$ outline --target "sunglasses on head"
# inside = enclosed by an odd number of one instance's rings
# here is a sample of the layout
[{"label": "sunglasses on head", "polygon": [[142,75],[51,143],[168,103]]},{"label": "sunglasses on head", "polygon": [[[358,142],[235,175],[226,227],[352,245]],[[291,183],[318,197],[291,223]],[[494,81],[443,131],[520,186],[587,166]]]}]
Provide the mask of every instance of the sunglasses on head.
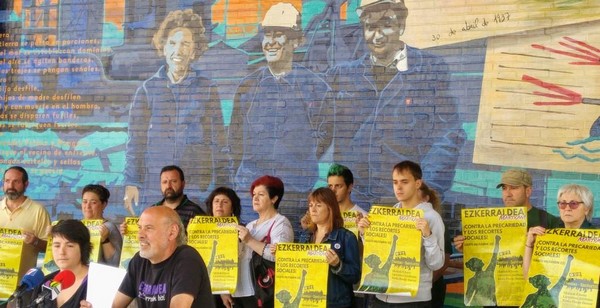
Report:
[{"label": "sunglasses on head", "polygon": [[562,209],[566,209],[568,205],[569,209],[573,209],[573,210],[578,208],[580,204],[584,203],[585,202],[577,201],[572,201],[568,202],[564,201],[561,201],[557,202],[559,208]]}]

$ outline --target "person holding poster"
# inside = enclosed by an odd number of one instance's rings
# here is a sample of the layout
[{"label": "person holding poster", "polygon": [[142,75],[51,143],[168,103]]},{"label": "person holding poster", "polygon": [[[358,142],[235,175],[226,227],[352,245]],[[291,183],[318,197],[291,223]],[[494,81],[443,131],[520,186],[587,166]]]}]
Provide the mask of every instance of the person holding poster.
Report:
[{"label": "person holding poster", "polygon": [[326,252],[326,258],[329,265],[327,285],[327,307],[333,308],[342,307],[353,307],[353,285],[359,281],[361,276],[358,242],[355,235],[350,231],[343,227],[344,221],[341,215],[336,195],[331,189],[324,187],[315,190],[308,196],[309,212],[312,221],[308,227],[309,234],[300,239],[300,243],[326,243],[331,244],[331,248]]},{"label": "person holding poster", "polygon": [[[569,184],[561,187],[558,192],[557,203],[559,210],[560,218],[564,224],[564,228],[571,229],[595,229],[591,224],[593,213],[593,195],[589,188],[582,185],[574,184]],[[546,231],[546,227],[538,226],[529,229],[527,237],[524,259],[523,270],[525,277],[527,277],[535,242],[537,237],[543,235]]]},{"label": "person holding poster", "polygon": [[[556,228],[560,226],[560,220],[546,211],[533,206],[530,199],[532,192],[532,177],[526,170],[518,169],[509,169],[502,174],[501,180],[497,187],[502,189],[502,199],[505,207],[514,207],[521,206],[527,208],[527,229],[538,226],[545,228]],[[453,241],[455,248],[462,253],[465,239],[463,235],[457,235]]]},{"label": "person holding poster", "polygon": [[[561,187],[557,194],[557,203],[559,210],[560,218],[566,229],[596,229],[591,223],[593,214],[594,201],[593,194],[586,186],[575,184],[568,184]],[[546,233],[547,229],[539,226],[528,229],[526,244],[523,262],[523,272],[526,279],[529,277],[529,270],[536,241],[537,238],[542,236]],[[547,277],[540,275],[536,275],[528,279],[530,283],[541,291],[546,289],[551,284]],[[553,303],[558,304],[559,293],[562,288],[559,280],[552,288],[551,291]],[[563,275],[564,277],[569,270],[569,266],[573,258],[570,254]],[[529,303],[533,300],[530,293],[523,307],[530,307]],[[600,305],[600,292],[597,294],[596,305]]]},{"label": "person holding poster", "polygon": [[82,202],[81,206],[84,220],[101,220],[105,222],[100,226],[101,246],[98,262],[117,267],[119,264],[121,251],[123,240],[118,228],[114,223],[104,218],[103,214],[104,210],[108,204],[110,193],[108,189],[101,185],[93,184],[84,186],[82,193]]},{"label": "person holding poster", "polygon": [[27,171],[23,168],[19,166],[13,166],[4,171],[3,182],[3,191],[5,196],[0,202],[0,228],[6,228],[22,230],[24,242],[19,270],[18,279],[20,281],[24,274],[31,268],[35,267],[37,261],[38,253],[46,250],[47,242],[47,230],[50,225],[50,218],[49,214],[43,205],[28,198],[25,194],[27,188],[29,184]]},{"label": "person holding poster", "polygon": [[[419,164],[411,161],[402,161],[394,166],[392,173],[393,185],[393,189],[396,197],[399,202],[393,206],[396,208],[409,209],[421,209],[424,213],[424,218],[420,218],[416,220],[416,228],[421,232],[422,238],[422,242],[420,264],[420,275],[418,291],[416,297],[411,297],[399,295],[378,294],[372,306],[373,308],[382,307],[431,307],[431,292],[433,271],[440,269],[444,263],[444,224],[440,215],[435,211],[430,203],[423,200],[422,195],[419,190],[423,182],[423,173]],[[360,234],[364,233],[365,228],[370,228],[370,223],[368,217],[363,217],[359,222],[358,226]]]},{"label": "person holding poster", "polygon": [[[239,197],[233,189],[226,187],[219,187],[212,191],[208,198],[206,200],[206,207],[210,216],[219,217],[226,217],[235,216],[240,222],[241,208],[241,202]],[[224,307],[229,308],[234,306],[239,307],[251,307],[256,305],[256,299],[252,296],[237,296],[237,291],[233,294],[225,294],[215,295],[215,307],[220,308]],[[238,278],[236,290],[242,288],[240,285],[241,280]],[[242,246],[238,244],[238,256],[242,251]],[[238,277],[241,277],[241,267],[238,265]]]},{"label": "person holding poster", "polygon": [[[243,297],[256,296],[253,279],[252,269],[250,265],[253,253],[258,255],[265,259],[273,262],[275,261],[274,248],[277,243],[294,242],[294,234],[292,226],[289,220],[284,216],[278,213],[278,209],[284,193],[284,185],[280,178],[268,175],[264,175],[256,179],[251,185],[250,192],[252,196],[252,209],[258,213],[258,218],[245,226],[238,226],[239,238],[243,245],[240,261],[240,273],[238,287],[235,294]],[[263,307],[273,307],[274,303],[274,297],[262,302]],[[247,307],[258,307],[256,299],[253,305]],[[265,242],[267,238],[269,241]]]},{"label": "person holding poster", "polygon": [[53,260],[60,269],[44,277],[44,282],[35,289],[31,298],[36,298],[43,290],[43,286],[50,282],[62,271],[71,271],[75,277],[75,282],[69,287],[61,291],[55,299],[46,298],[40,305],[40,307],[49,308],[59,307],[66,308],[77,308],[81,306],[80,302],[86,298],[87,292],[87,277],[92,246],[90,239],[90,234],[88,229],[81,221],[69,219],[60,221],[55,225],[51,227],[50,235],[52,236],[52,246]]}]

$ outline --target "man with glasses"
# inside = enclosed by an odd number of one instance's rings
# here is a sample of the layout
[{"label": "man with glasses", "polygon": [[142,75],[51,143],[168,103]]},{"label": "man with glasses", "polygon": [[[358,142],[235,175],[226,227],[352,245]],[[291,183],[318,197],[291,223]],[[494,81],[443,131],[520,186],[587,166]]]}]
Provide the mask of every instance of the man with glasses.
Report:
[{"label": "man with glasses", "polygon": [[[502,189],[502,199],[505,207],[511,207],[522,206],[527,208],[527,229],[532,227],[541,226],[545,228],[556,228],[560,227],[561,223],[560,219],[539,208],[533,206],[530,199],[532,192],[532,177],[527,171],[520,169],[509,169],[502,174],[501,180],[497,187]],[[464,238],[461,234],[454,238],[454,244],[458,251],[462,251],[462,247],[464,242]]]}]

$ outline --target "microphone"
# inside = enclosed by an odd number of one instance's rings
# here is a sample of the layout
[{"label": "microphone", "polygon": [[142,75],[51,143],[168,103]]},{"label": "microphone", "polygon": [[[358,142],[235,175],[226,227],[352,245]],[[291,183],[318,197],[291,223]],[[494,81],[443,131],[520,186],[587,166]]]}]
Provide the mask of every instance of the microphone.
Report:
[{"label": "microphone", "polygon": [[41,269],[35,268],[30,268],[26,273],[21,280],[20,284],[16,291],[8,298],[7,302],[11,301],[15,298],[19,298],[26,292],[31,291],[42,283],[44,279],[44,275]]},{"label": "microphone", "polygon": [[53,280],[47,283],[42,286],[42,290],[38,297],[31,303],[30,307],[36,306],[42,302],[47,299],[54,300],[62,290],[66,289],[73,285],[75,281],[75,276],[73,272],[69,270],[61,270],[53,279]]}]

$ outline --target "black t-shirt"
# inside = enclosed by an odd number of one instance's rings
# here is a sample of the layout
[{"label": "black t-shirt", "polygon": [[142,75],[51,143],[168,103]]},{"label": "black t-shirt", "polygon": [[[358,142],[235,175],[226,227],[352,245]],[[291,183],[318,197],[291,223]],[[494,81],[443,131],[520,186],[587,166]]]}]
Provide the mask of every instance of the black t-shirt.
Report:
[{"label": "black t-shirt", "polygon": [[191,307],[214,308],[214,303],[211,291],[210,283],[205,263],[196,250],[189,246],[183,245],[178,247],[170,257],[161,263],[153,264],[148,260],[139,256],[139,252],[134,256],[129,264],[127,273],[119,289],[120,292],[132,298],[136,298],[138,307],[154,307],[158,308],[168,307],[173,296],[180,294],[189,294],[195,297]]}]

